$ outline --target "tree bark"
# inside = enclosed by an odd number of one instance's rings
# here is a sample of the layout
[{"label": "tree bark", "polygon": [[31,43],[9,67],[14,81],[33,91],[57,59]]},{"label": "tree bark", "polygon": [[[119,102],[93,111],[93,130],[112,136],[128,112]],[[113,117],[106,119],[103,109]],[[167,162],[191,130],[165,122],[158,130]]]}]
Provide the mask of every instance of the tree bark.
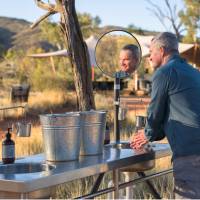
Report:
[{"label": "tree bark", "polygon": [[61,17],[61,23],[60,21],[61,29],[63,34],[66,39],[67,44],[69,53],[69,57],[72,67],[74,75],[74,80],[77,97],[78,110],[83,111],[93,109],[95,109],[95,105],[91,77],[91,68],[88,50],[83,38],[77,16],[75,8],[75,0],[55,0],[56,5],[51,4],[49,3],[45,3],[41,0],[35,0],[37,6],[47,11],[47,13],[38,19],[31,27],[32,29],[36,26],[47,17],[56,13],[60,13]]},{"label": "tree bark", "polygon": [[84,41],[83,38],[80,28],[77,16],[75,9],[75,1],[73,0],[62,0],[63,11],[62,14],[61,19],[62,31],[63,29],[67,40],[68,50],[70,52],[70,56],[69,56],[73,70],[74,74],[74,80],[78,101],[78,106],[80,111],[86,110],[95,109],[95,106],[92,85],[91,76],[91,72],[90,59],[89,59],[87,46]]},{"label": "tree bark", "polygon": [[[164,27],[167,31],[169,29],[165,23],[164,19],[166,19],[170,22],[175,33],[179,41],[181,37],[181,32],[185,30],[183,28],[182,30],[182,25],[183,25],[179,18],[178,13],[179,13],[176,9],[176,3],[173,7],[169,0],[164,0],[166,7],[167,8],[163,9],[158,5],[152,1],[150,0],[146,0],[151,6],[153,8],[146,8],[148,9],[153,13]],[[180,20],[177,20],[178,19]]]}]

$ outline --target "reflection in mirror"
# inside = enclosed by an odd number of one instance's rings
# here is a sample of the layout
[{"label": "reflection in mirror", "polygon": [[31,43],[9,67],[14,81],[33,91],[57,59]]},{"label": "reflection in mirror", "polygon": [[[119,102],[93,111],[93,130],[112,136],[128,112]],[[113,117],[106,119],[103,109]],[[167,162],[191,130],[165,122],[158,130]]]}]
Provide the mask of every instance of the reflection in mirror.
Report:
[{"label": "reflection in mirror", "polygon": [[136,38],[131,34],[130,33],[123,30],[114,30],[104,34],[98,41],[95,49],[95,53],[96,61],[97,65],[103,73],[111,77],[125,78],[126,77],[134,72],[138,67],[140,63],[141,59],[141,48]]},{"label": "reflection in mirror", "polygon": [[120,50],[119,58],[120,70],[124,72],[126,72],[130,74],[132,74],[136,69],[138,65],[139,59],[139,50],[138,46],[137,46],[133,44],[129,44],[125,46]]}]

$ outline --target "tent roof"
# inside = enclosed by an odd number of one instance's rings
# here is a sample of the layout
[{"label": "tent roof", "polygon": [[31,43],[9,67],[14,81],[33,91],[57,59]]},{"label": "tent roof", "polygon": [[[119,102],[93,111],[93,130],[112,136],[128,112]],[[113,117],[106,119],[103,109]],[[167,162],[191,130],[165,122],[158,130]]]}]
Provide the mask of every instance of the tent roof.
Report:
[{"label": "tent roof", "polygon": [[[196,49],[194,44],[189,44],[179,43],[179,50],[180,54],[190,62],[197,64],[197,66],[200,66],[200,59],[198,62],[197,58],[199,57],[200,51],[199,47]],[[144,36],[133,33],[131,34],[134,36],[135,36],[139,43],[140,43],[142,51],[142,57],[145,57],[149,55],[149,46],[151,41],[153,37],[152,35],[148,36]],[[89,54],[90,58],[90,62],[92,66],[96,66],[95,55],[95,47],[97,43],[98,39],[94,36],[93,35],[88,38],[85,41],[88,47]],[[37,54],[32,54],[28,56],[30,57],[39,58],[57,56],[69,56],[69,54],[67,50],[65,49],[63,50],[61,50],[53,52]],[[195,57],[194,55],[195,53]]]},{"label": "tent roof", "polygon": [[92,66],[96,66],[97,64],[96,65],[95,52],[95,48],[98,41],[98,40],[95,36],[91,35],[90,37],[85,40],[85,41],[87,45],[90,58],[90,62]]},{"label": "tent roof", "polygon": [[34,54],[28,55],[28,57],[39,58],[49,57],[56,56],[68,56],[69,55],[67,50],[65,49],[63,50],[61,50],[52,52],[44,53]]},{"label": "tent roof", "polygon": [[[140,43],[142,51],[142,57],[148,56],[149,54],[149,49],[150,43],[152,39],[155,36],[144,36],[138,35],[134,33],[131,34],[134,36],[135,36],[139,43]],[[179,43],[179,50],[180,54],[184,53],[184,52],[189,50],[190,49],[194,47],[194,44],[189,44]]]},{"label": "tent roof", "polygon": [[142,53],[142,57],[144,57],[148,55],[149,53],[149,46],[151,41],[153,37],[154,36],[146,36],[138,35],[134,33],[131,34],[138,40],[138,41],[141,47]]},{"label": "tent roof", "polygon": [[[200,58],[199,60],[200,54],[200,46],[196,44],[191,44],[179,43],[179,52],[183,58],[184,58],[189,62],[196,65],[198,67],[200,67]],[[144,36],[138,35],[134,33],[132,33],[136,38],[140,44],[141,45],[142,53],[142,57],[148,56],[149,54],[149,46],[151,41],[153,37],[154,36]]]},{"label": "tent roof", "polygon": [[[93,36],[91,36],[85,40],[86,44],[87,44],[90,58],[90,61],[91,65],[96,66],[95,55],[95,47],[98,40],[95,36],[91,35]],[[65,48],[64,50],[60,50],[52,52],[46,53],[35,54],[27,55],[30,57],[36,58],[40,58],[56,56],[69,56],[69,54],[67,50]]]}]

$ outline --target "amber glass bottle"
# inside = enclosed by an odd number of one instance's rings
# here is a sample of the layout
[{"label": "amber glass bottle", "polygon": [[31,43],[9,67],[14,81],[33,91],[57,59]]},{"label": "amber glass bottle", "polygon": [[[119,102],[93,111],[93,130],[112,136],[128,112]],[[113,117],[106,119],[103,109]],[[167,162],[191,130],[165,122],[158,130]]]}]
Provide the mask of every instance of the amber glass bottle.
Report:
[{"label": "amber glass bottle", "polygon": [[8,128],[8,132],[6,133],[6,137],[2,142],[2,160],[3,164],[10,164],[14,163],[15,159],[15,142],[11,139],[11,135],[10,132],[11,128]]}]

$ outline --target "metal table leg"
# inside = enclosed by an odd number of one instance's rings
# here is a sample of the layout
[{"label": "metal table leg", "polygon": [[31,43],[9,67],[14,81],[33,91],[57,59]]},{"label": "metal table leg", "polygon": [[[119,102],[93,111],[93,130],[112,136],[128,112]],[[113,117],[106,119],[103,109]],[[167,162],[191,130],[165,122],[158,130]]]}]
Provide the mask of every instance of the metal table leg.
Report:
[{"label": "metal table leg", "polygon": [[[123,189],[130,186],[138,184],[153,178],[168,174],[173,172],[173,169],[169,169],[167,170],[161,171],[154,174],[152,174],[142,177],[132,180],[128,182],[119,184],[119,172],[118,170],[113,170],[113,180],[115,184],[114,187],[108,187],[108,188],[97,191],[96,193],[91,195],[92,194],[81,196],[74,199],[84,199],[89,198],[89,199],[102,195],[113,192],[115,192],[114,195],[115,195],[114,198],[117,198],[117,191],[118,191],[118,197],[119,195],[119,189]],[[118,181],[118,184],[115,183],[117,183]],[[118,171],[118,173],[116,172]]]},{"label": "metal table leg", "polygon": [[[160,196],[160,195],[156,190],[152,184],[149,180],[147,180],[145,181],[149,188],[151,192],[156,199],[162,199]],[[146,177],[145,173],[143,172],[137,172],[138,175],[143,178]]]},{"label": "metal table leg", "polygon": [[[128,199],[133,199],[133,188],[136,186],[134,185],[130,186],[125,188],[126,193],[125,191],[125,198]],[[132,179],[133,181],[133,179],[135,172],[121,172],[124,174],[125,178],[125,182],[130,182]]]},{"label": "metal table leg", "polygon": [[114,171],[113,169],[113,176],[114,190],[114,199],[119,199],[119,169],[115,169]]},{"label": "metal table leg", "polygon": [[20,195],[20,199],[28,199],[28,193],[21,193]]},{"label": "metal table leg", "polygon": [[100,185],[105,173],[100,173],[102,174],[98,174],[100,175],[98,176],[94,185],[92,188],[91,192],[89,193],[91,194],[96,193],[98,190]]}]

